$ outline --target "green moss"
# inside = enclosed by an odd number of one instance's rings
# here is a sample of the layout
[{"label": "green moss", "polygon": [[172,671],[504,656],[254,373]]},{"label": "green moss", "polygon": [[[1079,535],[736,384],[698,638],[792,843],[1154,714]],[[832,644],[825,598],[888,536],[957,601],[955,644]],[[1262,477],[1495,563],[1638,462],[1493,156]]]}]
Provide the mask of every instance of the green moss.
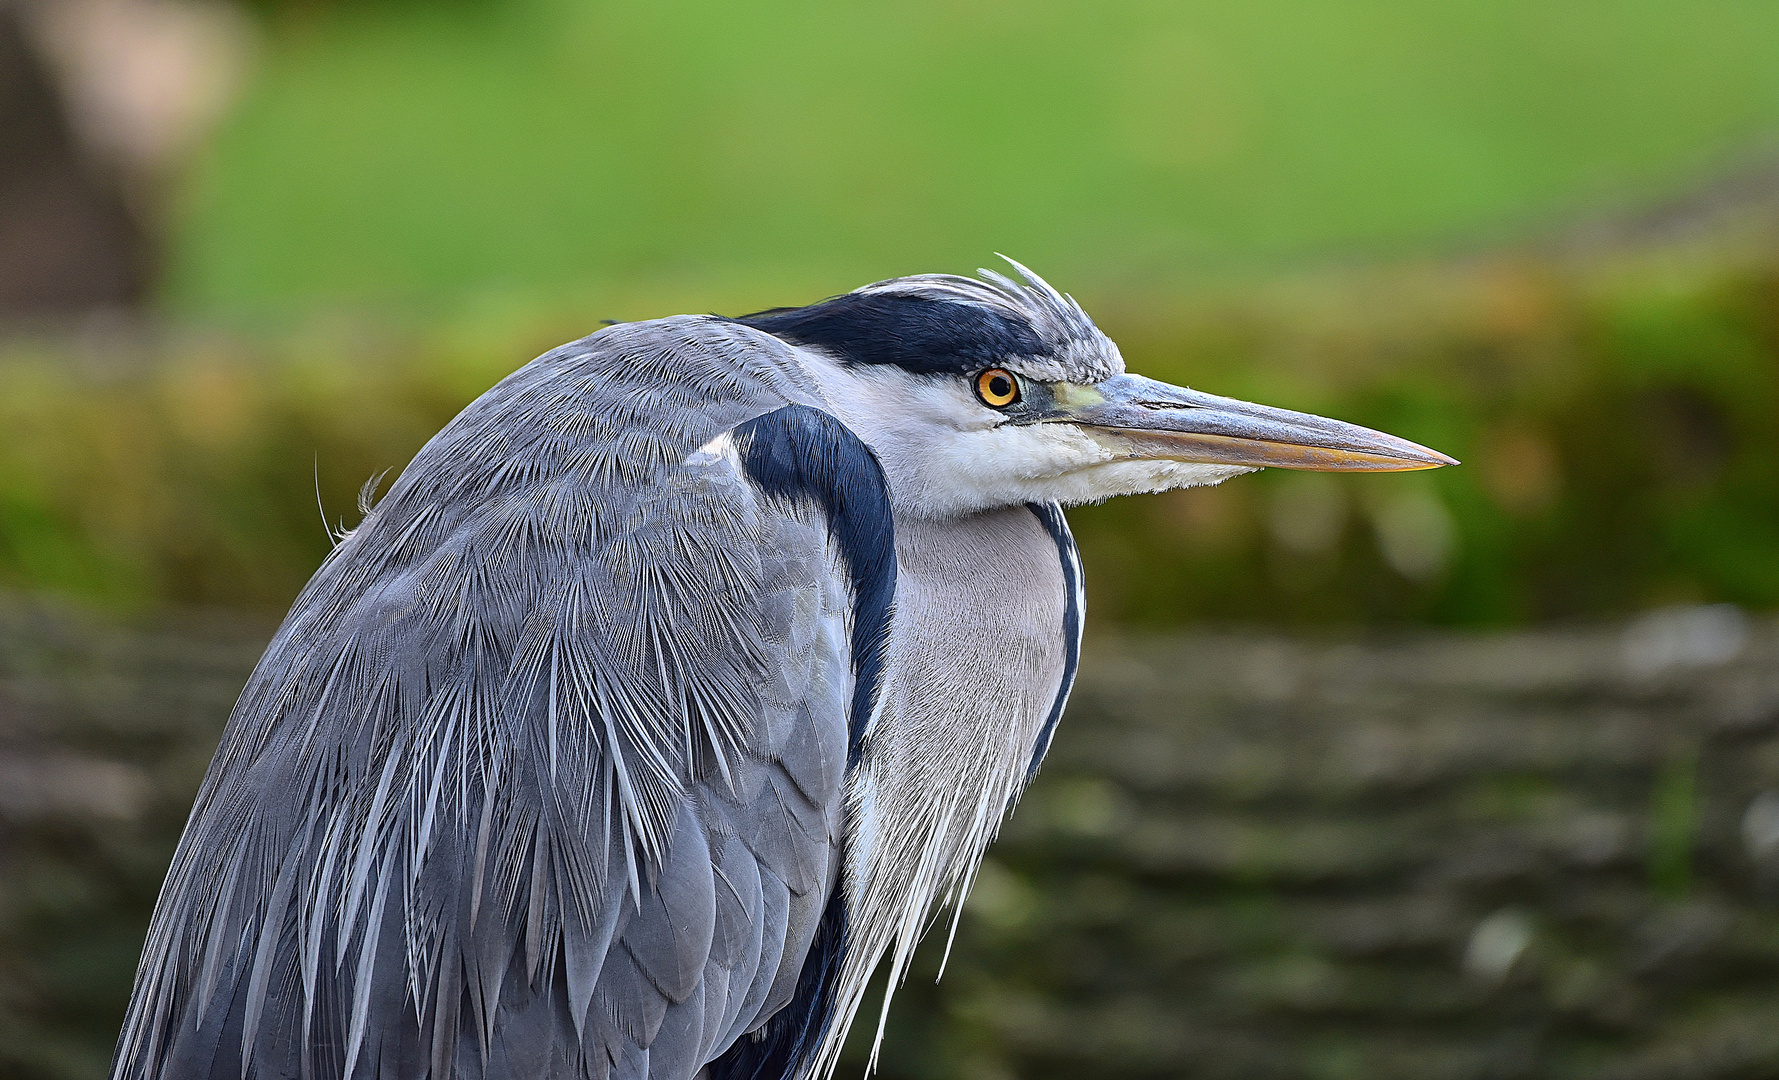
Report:
[{"label": "green moss", "polygon": [[1669,900],[1685,900],[1692,887],[1694,849],[1698,824],[1697,787],[1698,756],[1695,748],[1675,755],[1658,775],[1651,795],[1648,869],[1651,887],[1657,895]]}]

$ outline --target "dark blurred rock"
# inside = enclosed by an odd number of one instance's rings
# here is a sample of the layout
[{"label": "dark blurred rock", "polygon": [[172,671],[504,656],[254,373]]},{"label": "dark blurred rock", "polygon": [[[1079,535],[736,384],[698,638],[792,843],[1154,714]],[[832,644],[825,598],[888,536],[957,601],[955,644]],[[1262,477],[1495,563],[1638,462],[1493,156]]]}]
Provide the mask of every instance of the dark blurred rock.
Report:
[{"label": "dark blurred rock", "polygon": [[17,1079],[103,1077],[156,893],[223,720],[271,630],[261,623],[224,616],[183,616],[148,629],[127,629],[56,606],[0,596],[0,1076]]},{"label": "dark blurred rock", "polygon": [[[1075,702],[1044,771],[985,866],[941,983],[932,983],[940,948],[924,949],[890,1019],[882,1067],[894,1079],[1100,1077],[1697,1080],[1779,1077],[1779,733],[1770,722],[1779,638],[1771,624],[1710,611],[1667,613],[1627,629],[1480,637],[1430,633],[1379,644],[1287,642],[1216,636],[1092,642]],[[126,629],[56,607],[0,598],[0,1075],[30,1079],[102,1076],[158,882],[222,722],[271,627],[221,616],[187,616]],[[860,1068],[875,1024],[862,1017],[842,1073]]]}]

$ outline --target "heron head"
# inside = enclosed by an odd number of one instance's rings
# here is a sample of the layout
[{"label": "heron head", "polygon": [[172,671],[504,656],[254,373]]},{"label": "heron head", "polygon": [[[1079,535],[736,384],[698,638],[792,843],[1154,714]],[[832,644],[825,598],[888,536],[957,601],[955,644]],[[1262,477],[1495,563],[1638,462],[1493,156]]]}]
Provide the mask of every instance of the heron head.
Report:
[{"label": "heron head", "polygon": [[1127,373],[1118,349],[1075,303],[1016,262],[1023,284],[986,269],[981,280],[947,275],[923,275],[880,282],[809,307],[765,312],[740,320],[804,348],[831,407],[882,461],[897,511],[923,517],[950,517],[1029,502],[1088,503],[1122,495],[1207,485],[1266,466],[1319,471],[1409,471],[1455,464],[1455,459],[1409,441],[1341,421],[1221,397]]}]

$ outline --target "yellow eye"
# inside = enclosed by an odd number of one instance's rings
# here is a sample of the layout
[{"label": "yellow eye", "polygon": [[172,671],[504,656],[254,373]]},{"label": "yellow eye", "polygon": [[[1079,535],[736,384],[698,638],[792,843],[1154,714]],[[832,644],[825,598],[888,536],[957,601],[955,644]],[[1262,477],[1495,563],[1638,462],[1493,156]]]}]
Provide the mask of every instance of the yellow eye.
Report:
[{"label": "yellow eye", "polygon": [[974,384],[977,395],[984,404],[996,408],[1006,407],[1016,402],[1020,395],[1018,383],[1014,375],[1005,369],[993,368],[980,372],[975,378]]}]

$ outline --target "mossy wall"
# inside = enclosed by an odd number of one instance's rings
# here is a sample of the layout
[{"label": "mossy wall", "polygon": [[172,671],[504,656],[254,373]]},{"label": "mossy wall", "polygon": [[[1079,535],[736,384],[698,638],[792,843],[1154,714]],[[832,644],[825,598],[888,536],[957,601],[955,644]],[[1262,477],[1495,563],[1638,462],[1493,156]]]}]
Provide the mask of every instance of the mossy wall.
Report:
[{"label": "mossy wall", "polygon": [[[891,1015],[882,1068],[889,1080],[1156,1077],[1405,1080],[1751,1080],[1779,1073],[1779,627],[1722,607],[1669,610],[1619,628],[1481,636],[1423,632],[1390,640],[1324,642],[1224,635],[1090,639],[1076,696],[1045,767],[984,866],[941,982],[934,984],[945,926],[925,945]],[[223,720],[271,627],[235,617],[183,616],[132,629],[0,595],[0,1075],[19,1080],[94,1080],[104,1074],[155,894]],[[839,1076],[861,1075],[876,1012],[868,1000]]]}]

